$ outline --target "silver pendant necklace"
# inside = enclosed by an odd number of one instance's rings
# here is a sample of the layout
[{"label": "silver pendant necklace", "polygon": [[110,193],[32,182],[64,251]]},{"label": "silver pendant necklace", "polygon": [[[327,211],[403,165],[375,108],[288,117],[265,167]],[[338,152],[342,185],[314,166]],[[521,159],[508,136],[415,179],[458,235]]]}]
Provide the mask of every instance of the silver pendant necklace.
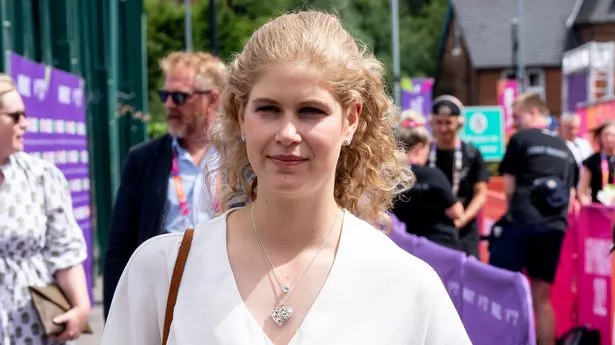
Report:
[{"label": "silver pendant necklace", "polygon": [[[323,248],[326,246],[338,220],[340,211],[338,211],[334,222],[325,239],[310,262],[300,274],[285,284],[282,284],[282,280],[279,275],[266,249],[255,222],[254,213],[254,202],[251,207],[251,216],[254,232],[264,260],[266,259],[265,263],[271,265],[271,271],[282,293],[278,293],[277,289],[273,286],[274,293],[277,297],[276,304],[272,310],[271,315],[272,320],[280,327],[284,326],[286,322],[290,319],[293,313],[293,309],[285,304],[290,298],[313,264],[316,260]],[[295,286],[291,288],[291,285],[296,281]]]}]

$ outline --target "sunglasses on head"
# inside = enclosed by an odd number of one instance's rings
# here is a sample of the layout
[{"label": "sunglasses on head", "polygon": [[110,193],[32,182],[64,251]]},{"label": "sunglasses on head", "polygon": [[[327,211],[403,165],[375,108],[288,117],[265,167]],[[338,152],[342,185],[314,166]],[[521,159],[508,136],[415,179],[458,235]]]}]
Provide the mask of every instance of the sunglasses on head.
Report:
[{"label": "sunglasses on head", "polygon": [[193,95],[207,94],[211,92],[210,90],[204,91],[195,91],[191,93],[184,92],[178,91],[169,91],[160,89],[159,92],[159,96],[162,103],[166,103],[167,99],[170,97],[175,105],[180,106],[186,103],[187,100]]},{"label": "sunglasses on head", "polygon": [[25,111],[16,111],[14,112],[9,113],[5,112],[0,112],[0,114],[6,115],[9,116],[12,120],[14,124],[15,124],[19,123],[22,117],[26,119],[26,115]]}]

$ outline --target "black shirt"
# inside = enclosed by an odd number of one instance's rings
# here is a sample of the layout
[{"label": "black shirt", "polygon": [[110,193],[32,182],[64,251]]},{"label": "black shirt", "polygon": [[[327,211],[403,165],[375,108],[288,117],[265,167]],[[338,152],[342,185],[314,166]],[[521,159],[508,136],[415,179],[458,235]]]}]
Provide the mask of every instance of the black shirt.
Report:
[{"label": "black shirt", "polygon": [[[590,185],[592,196],[592,202],[599,203],[597,196],[598,192],[603,189],[602,162],[601,157],[601,153],[599,152],[594,154],[589,157],[583,162],[583,166],[587,168],[591,172],[591,176]],[[609,183],[613,183],[614,173],[614,169],[615,165],[614,163],[615,157],[611,156],[607,156],[608,168],[608,179]]]},{"label": "black shirt", "polygon": [[[462,142],[461,146],[462,152],[462,168],[460,176],[460,180],[459,189],[457,195],[457,199],[463,204],[464,208],[468,206],[474,197],[474,185],[480,182],[488,182],[489,178],[489,173],[485,162],[479,150],[470,143]],[[450,184],[452,184],[455,158],[455,149],[436,149],[436,166],[444,173]],[[461,231],[462,236],[468,232],[478,232],[477,226],[475,218],[467,224]]]},{"label": "black shirt", "polygon": [[416,177],[416,183],[410,190],[399,196],[394,205],[393,212],[398,219],[404,222],[407,226],[407,231],[420,236],[424,236],[437,232],[441,232],[454,234],[456,232],[453,221],[445,215],[445,210],[456,204],[456,200],[451,191],[451,187],[443,173],[439,169],[419,166],[413,166],[412,169]]},{"label": "black shirt", "polygon": [[509,204],[508,212],[513,221],[525,222],[533,224],[541,224],[550,229],[565,230],[567,226],[567,208],[563,208],[559,213],[552,215],[546,215],[533,204],[531,196],[534,181],[539,178],[546,177],[557,177],[564,181],[565,186],[568,190],[575,186],[578,179],[578,167],[574,158],[564,140],[549,130],[537,129],[525,129],[516,133],[510,138],[506,152],[499,168],[501,174],[508,174],[515,177],[515,190]]}]

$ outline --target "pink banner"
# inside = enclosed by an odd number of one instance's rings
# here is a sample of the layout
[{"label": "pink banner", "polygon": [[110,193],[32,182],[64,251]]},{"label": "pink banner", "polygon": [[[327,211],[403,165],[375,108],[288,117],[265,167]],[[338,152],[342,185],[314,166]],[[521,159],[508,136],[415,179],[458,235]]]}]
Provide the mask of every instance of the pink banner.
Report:
[{"label": "pink banner", "polygon": [[556,316],[556,334],[558,338],[577,325],[576,318],[576,306],[577,296],[576,292],[577,258],[577,234],[576,223],[573,219],[573,217],[569,217],[570,225],[566,232],[561,251],[560,259],[554,283],[552,289],[551,299]]},{"label": "pink banner", "polygon": [[610,345],[612,338],[611,322],[612,314],[611,308],[612,302],[612,269],[609,249],[611,244],[612,222],[614,209],[597,204],[583,207],[578,217],[569,216],[570,224],[563,243],[559,265],[552,291],[551,299],[553,304],[557,322],[557,328],[556,332],[558,337],[573,328],[582,325],[599,330],[602,345]]},{"label": "pink banner", "polygon": [[578,323],[600,330],[601,336],[601,345],[611,345],[611,318],[610,314],[611,296],[611,261],[609,257],[609,251],[612,240],[612,222],[614,208],[600,205],[592,205],[582,209],[579,218],[577,229],[578,259],[577,271]]},{"label": "pink banner", "polygon": [[518,93],[518,85],[516,80],[499,80],[497,85],[498,95],[498,105],[502,106],[504,111],[505,127],[505,131],[507,136],[511,133],[513,129],[512,108],[512,104],[514,100]]}]

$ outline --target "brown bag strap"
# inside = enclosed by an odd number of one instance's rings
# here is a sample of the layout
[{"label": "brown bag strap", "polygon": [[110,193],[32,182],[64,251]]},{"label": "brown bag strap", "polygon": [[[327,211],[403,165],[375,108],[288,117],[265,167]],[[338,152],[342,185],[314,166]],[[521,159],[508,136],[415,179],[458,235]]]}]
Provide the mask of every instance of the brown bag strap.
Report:
[{"label": "brown bag strap", "polygon": [[190,249],[194,231],[193,229],[187,229],[184,234],[174,268],[168,294],[166,307],[164,327],[163,332],[162,345],[166,345],[169,336],[171,323],[172,323],[174,312],[174,308],[176,303],[178,292],[185,266]]}]

